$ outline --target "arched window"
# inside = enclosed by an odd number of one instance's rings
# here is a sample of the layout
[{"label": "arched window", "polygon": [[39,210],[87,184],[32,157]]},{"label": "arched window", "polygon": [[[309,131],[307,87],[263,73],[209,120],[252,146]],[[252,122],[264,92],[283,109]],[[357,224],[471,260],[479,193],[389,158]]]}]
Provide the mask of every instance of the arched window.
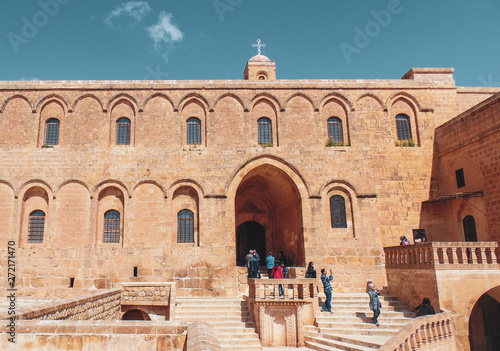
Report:
[{"label": "arched window", "polygon": [[130,137],[131,123],[130,119],[126,118],[127,117],[122,117],[117,120],[116,133],[116,144],[119,145],[130,145]]},{"label": "arched window", "polygon": [[178,221],[177,240],[178,243],[194,243],[194,216],[193,212],[187,209],[182,209],[184,210],[179,211],[177,217]]},{"label": "arched window", "polygon": [[338,195],[334,195],[330,197],[330,202],[331,224],[332,228],[347,228],[346,211],[345,201],[344,197]]},{"label": "arched window", "polygon": [[463,224],[465,240],[468,242],[476,242],[478,241],[476,228],[475,219],[473,216],[469,215],[463,219]]},{"label": "arched window", "polygon": [[187,120],[187,144],[193,144],[197,145],[201,144],[201,122],[198,118],[192,117]]},{"label": "arched window", "polygon": [[403,114],[400,114],[396,116],[396,124],[397,130],[398,140],[407,140],[412,139],[409,117]]},{"label": "arched window", "polygon": [[29,216],[28,240],[29,243],[39,243],[43,242],[44,231],[45,223],[45,213],[40,210],[36,210],[31,212]]},{"label": "arched window", "polygon": [[116,210],[108,210],[104,215],[104,233],[103,242],[108,243],[120,243],[120,213]]},{"label": "arched window", "polygon": [[270,119],[265,117],[263,117],[258,120],[258,142],[260,145],[273,143],[272,130],[272,124]]},{"label": "arched window", "polygon": [[328,132],[328,136],[331,141],[335,143],[342,144],[343,142],[343,133],[342,122],[340,118],[336,117],[332,117],[327,120]]},{"label": "arched window", "polygon": [[59,137],[60,121],[55,118],[51,118],[46,121],[45,133],[45,137],[44,144],[47,145],[58,145],[59,143]]}]

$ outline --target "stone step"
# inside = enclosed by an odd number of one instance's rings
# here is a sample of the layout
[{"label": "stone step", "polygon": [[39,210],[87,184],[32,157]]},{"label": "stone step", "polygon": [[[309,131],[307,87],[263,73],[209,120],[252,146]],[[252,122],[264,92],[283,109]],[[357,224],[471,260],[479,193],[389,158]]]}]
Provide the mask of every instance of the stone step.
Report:
[{"label": "stone step", "polygon": [[387,329],[380,327],[376,329],[374,328],[354,328],[346,326],[339,326],[335,327],[331,327],[321,328],[321,334],[334,334],[357,335],[367,335],[384,336],[388,336],[393,337],[400,329],[394,330],[396,329]]},{"label": "stone step", "polygon": [[259,345],[245,345],[245,348],[243,349],[237,349],[234,344],[222,344],[221,347],[222,350],[237,351],[235,350],[244,351],[253,351],[262,350],[262,347],[259,342]]},{"label": "stone step", "polygon": [[389,321],[386,322],[379,320],[379,326],[377,326],[370,321],[368,322],[355,322],[351,323],[329,322],[318,322],[317,324],[323,333],[323,328],[330,328],[339,327],[343,325],[347,327],[355,328],[360,329],[381,329],[381,328],[385,329],[398,331],[403,328],[408,324],[406,323],[396,323]]},{"label": "stone step", "polygon": [[202,309],[198,311],[186,310],[177,310],[176,313],[177,318],[180,318],[180,316],[187,318],[191,316],[197,316],[201,314],[213,318],[219,318],[223,316],[240,317],[245,316],[249,316],[249,311],[227,310],[219,311],[215,311]]},{"label": "stone step", "polygon": [[240,299],[227,299],[217,298],[211,299],[189,298],[176,298],[176,307],[183,306],[214,306],[218,305],[229,306],[243,306],[247,303]]},{"label": "stone step", "polygon": [[334,350],[361,351],[372,351],[379,348],[378,346],[374,347],[369,347],[361,345],[353,344],[351,343],[324,337],[311,337],[307,336],[305,338],[306,346],[308,342],[313,342],[317,344],[324,345],[329,347],[333,347]]},{"label": "stone step", "polygon": [[322,337],[329,339],[341,341],[347,343],[363,346],[376,349],[380,348],[384,343],[392,338],[389,336],[379,336],[371,335],[367,336],[359,335],[353,335],[331,334],[323,334]]},{"label": "stone step", "polygon": [[195,321],[199,321],[214,325],[214,326],[218,324],[219,322],[242,323],[253,322],[253,321],[250,316],[224,316],[220,318],[216,318],[212,316],[200,316],[192,315],[194,316],[189,316],[186,318],[179,318],[179,316],[176,316],[176,320],[186,321],[190,322]]}]

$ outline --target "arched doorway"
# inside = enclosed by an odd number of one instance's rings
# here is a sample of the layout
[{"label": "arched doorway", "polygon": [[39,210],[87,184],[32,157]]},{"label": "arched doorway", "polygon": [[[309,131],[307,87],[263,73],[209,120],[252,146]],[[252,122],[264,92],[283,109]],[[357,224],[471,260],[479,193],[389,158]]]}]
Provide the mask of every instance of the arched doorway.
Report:
[{"label": "arched doorway", "polygon": [[241,266],[245,265],[245,258],[248,253],[250,249],[255,249],[262,256],[266,251],[266,232],[264,227],[258,223],[254,221],[248,221],[239,225],[237,229],[237,265]]},{"label": "arched doorway", "polygon": [[[275,256],[279,250],[284,252],[288,259],[290,266],[304,266],[305,262],[302,207],[301,197],[298,188],[289,175],[278,167],[269,164],[265,164],[255,168],[246,174],[241,181],[236,191],[235,200],[235,214],[237,254],[236,260],[239,265],[244,264],[244,259],[250,248],[255,248],[261,257],[262,265],[268,251],[272,251]],[[254,240],[251,244],[247,241],[245,246],[245,240]],[[244,234],[251,232],[255,234]]]},{"label": "arched doorway", "polygon": [[477,236],[476,226],[474,217],[470,215],[467,215],[463,220],[463,224],[465,239],[468,242],[476,242],[478,241]]},{"label": "arched doorway", "polygon": [[127,311],[122,317],[122,320],[151,320],[151,319],[148,314],[142,311],[137,309]]},{"label": "arched doorway", "polygon": [[500,350],[500,285],[482,295],[475,304],[469,319],[469,340],[471,351],[482,350],[489,351]]}]

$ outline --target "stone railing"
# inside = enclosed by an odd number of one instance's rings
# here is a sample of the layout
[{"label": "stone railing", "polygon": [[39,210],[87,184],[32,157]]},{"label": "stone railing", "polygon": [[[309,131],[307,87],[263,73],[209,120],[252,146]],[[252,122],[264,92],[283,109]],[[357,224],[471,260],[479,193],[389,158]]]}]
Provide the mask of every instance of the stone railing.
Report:
[{"label": "stone railing", "polygon": [[[249,289],[249,299],[256,301],[295,301],[312,302],[317,296],[316,279],[311,279],[302,278],[298,279],[248,279]],[[279,285],[282,285],[284,293],[283,297],[279,297]]]},{"label": "stone railing", "polygon": [[500,248],[498,242],[434,242],[428,243],[403,246],[384,247],[387,268],[405,268],[454,269],[500,269]]},{"label": "stone railing", "polygon": [[448,351],[457,351],[456,345],[455,334],[451,313],[438,313],[440,314],[419,317],[415,318],[413,322],[404,327],[401,331],[388,341],[378,351],[396,351],[419,350]]},{"label": "stone railing", "polygon": [[115,319],[120,310],[121,289],[112,289],[101,292],[70,299],[56,300],[55,302],[40,306],[35,310],[30,311],[17,315],[16,318],[22,320],[108,320]]},{"label": "stone railing", "polygon": [[126,282],[119,283],[122,287],[122,305],[154,305],[165,306],[170,305],[172,301],[175,302],[175,282],[167,282],[163,283],[155,282],[150,283],[146,282],[134,283]]}]

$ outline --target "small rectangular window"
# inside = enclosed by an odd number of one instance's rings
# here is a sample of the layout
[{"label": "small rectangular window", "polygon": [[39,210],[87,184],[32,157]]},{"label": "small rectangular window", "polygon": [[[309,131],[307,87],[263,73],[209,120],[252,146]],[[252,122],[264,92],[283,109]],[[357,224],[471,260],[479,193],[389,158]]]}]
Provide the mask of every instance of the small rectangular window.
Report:
[{"label": "small rectangular window", "polygon": [[133,277],[138,277],[138,267],[133,267]]},{"label": "small rectangular window", "polygon": [[74,288],[74,284],[75,278],[70,278],[70,281],[69,288]]},{"label": "small rectangular window", "polygon": [[465,187],[465,183],[464,172],[463,168],[455,171],[456,175],[457,188],[460,188]]}]

